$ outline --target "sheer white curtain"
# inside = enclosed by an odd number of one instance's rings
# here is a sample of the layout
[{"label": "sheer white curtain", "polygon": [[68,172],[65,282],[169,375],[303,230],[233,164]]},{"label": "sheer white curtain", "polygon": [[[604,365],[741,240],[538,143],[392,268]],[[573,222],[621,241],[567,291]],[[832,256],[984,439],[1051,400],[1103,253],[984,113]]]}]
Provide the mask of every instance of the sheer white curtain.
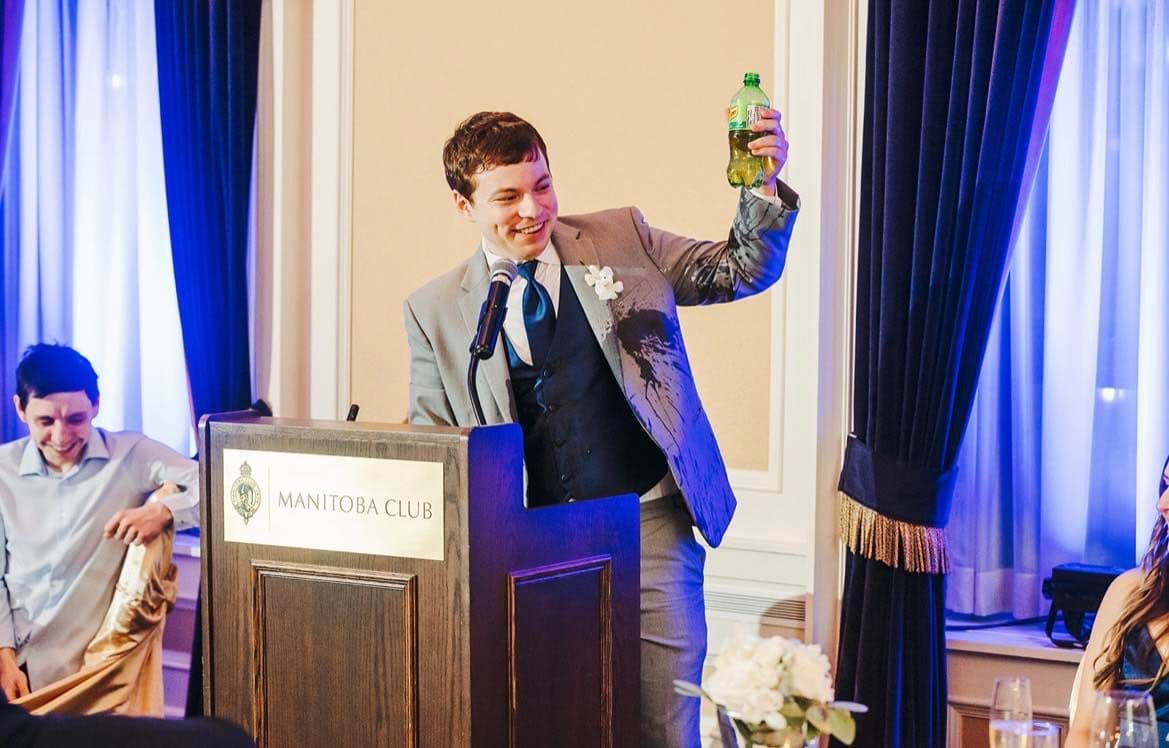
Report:
[{"label": "sheer white curtain", "polygon": [[1032,616],[1046,610],[1038,585],[1055,564],[1074,561],[1131,566],[1145,545],[1154,518],[1160,470],[1169,449],[1169,15],[1165,0],[1113,0],[1079,3],[1055,101],[1046,151],[1026,212],[1008,284],[983,367],[973,418],[959,460],[959,483],[948,533],[955,566],[947,585],[947,608],[966,614]]},{"label": "sheer white curtain", "polygon": [[153,1],[81,2],[74,0],[39,0],[27,3],[11,163],[4,194],[5,236],[6,265],[19,279],[5,279],[4,287],[18,296],[16,319],[4,319],[8,351],[39,341],[58,341],[74,346],[92,361],[100,377],[101,407],[98,423],[106,428],[140,430],[190,455],[195,449],[167,220],[159,112]]}]

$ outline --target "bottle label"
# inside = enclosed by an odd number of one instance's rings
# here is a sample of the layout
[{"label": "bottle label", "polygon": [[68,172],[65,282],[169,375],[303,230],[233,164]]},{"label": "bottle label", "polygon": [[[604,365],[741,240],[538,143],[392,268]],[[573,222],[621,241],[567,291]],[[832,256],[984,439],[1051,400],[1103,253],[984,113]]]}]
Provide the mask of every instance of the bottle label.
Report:
[{"label": "bottle label", "polygon": [[739,102],[728,107],[728,130],[749,130],[751,125],[755,122],[763,118],[763,114],[765,107],[755,104],[747,104]]}]

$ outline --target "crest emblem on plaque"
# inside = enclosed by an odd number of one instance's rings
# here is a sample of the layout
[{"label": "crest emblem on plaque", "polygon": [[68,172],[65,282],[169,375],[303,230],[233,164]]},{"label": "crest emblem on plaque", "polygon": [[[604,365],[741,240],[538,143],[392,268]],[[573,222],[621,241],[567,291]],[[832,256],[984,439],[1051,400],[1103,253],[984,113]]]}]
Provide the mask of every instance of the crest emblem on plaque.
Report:
[{"label": "crest emblem on plaque", "polygon": [[258,511],[261,501],[261,494],[259,486],[251,476],[252,469],[246,461],[240,466],[240,475],[233,483],[230,490],[231,504],[246,524]]}]

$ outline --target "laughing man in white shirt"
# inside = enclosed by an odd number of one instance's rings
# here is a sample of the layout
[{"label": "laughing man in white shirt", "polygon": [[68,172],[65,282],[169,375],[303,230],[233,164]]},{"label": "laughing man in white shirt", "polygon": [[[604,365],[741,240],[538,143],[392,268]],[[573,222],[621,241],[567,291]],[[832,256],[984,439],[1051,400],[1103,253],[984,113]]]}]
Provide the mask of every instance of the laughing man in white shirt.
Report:
[{"label": "laughing man in white shirt", "polygon": [[[27,349],[17,369],[17,391],[12,400],[19,416],[29,427],[30,436],[0,446],[0,689],[10,700],[80,670],[84,650],[95,634],[111,601],[127,544],[149,543],[172,523],[177,531],[198,525],[197,463],[136,432],[113,433],[91,426],[99,407],[97,376],[87,358],[65,345],[39,344]],[[146,503],[157,492],[159,500]]]}]

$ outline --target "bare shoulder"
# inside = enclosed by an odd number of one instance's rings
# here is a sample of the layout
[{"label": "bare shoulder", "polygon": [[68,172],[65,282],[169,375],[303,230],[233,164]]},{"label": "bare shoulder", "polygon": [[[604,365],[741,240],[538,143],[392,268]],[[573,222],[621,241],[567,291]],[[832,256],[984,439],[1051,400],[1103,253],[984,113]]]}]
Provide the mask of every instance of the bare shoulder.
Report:
[{"label": "bare shoulder", "polygon": [[1131,595],[1139,586],[1144,576],[1144,571],[1139,568],[1134,568],[1123,573],[1111,583],[1101,603],[1100,609],[1098,614],[1099,618],[1119,618],[1120,612]]},{"label": "bare shoulder", "polygon": [[1086,668],[1086,678],[1094,678],[1097,660],[1104,651],[1108,637],[1120,622],[1125,607],[1130,597],[1139,585],[1144,574],[1139,568],[1126,571],[1113,580],[1105,594],[1097,612],[1086,651],[1081,664],[1081,668]]},{"label": "bare shoulder", "polygon": [[1122,594],[1126,595],[1135,589],[1143,579],[1144,575],[1144,571],[1139,568],[1133,568],[1126,571],[1113,580],[1108,590],[1108,594]]}]

